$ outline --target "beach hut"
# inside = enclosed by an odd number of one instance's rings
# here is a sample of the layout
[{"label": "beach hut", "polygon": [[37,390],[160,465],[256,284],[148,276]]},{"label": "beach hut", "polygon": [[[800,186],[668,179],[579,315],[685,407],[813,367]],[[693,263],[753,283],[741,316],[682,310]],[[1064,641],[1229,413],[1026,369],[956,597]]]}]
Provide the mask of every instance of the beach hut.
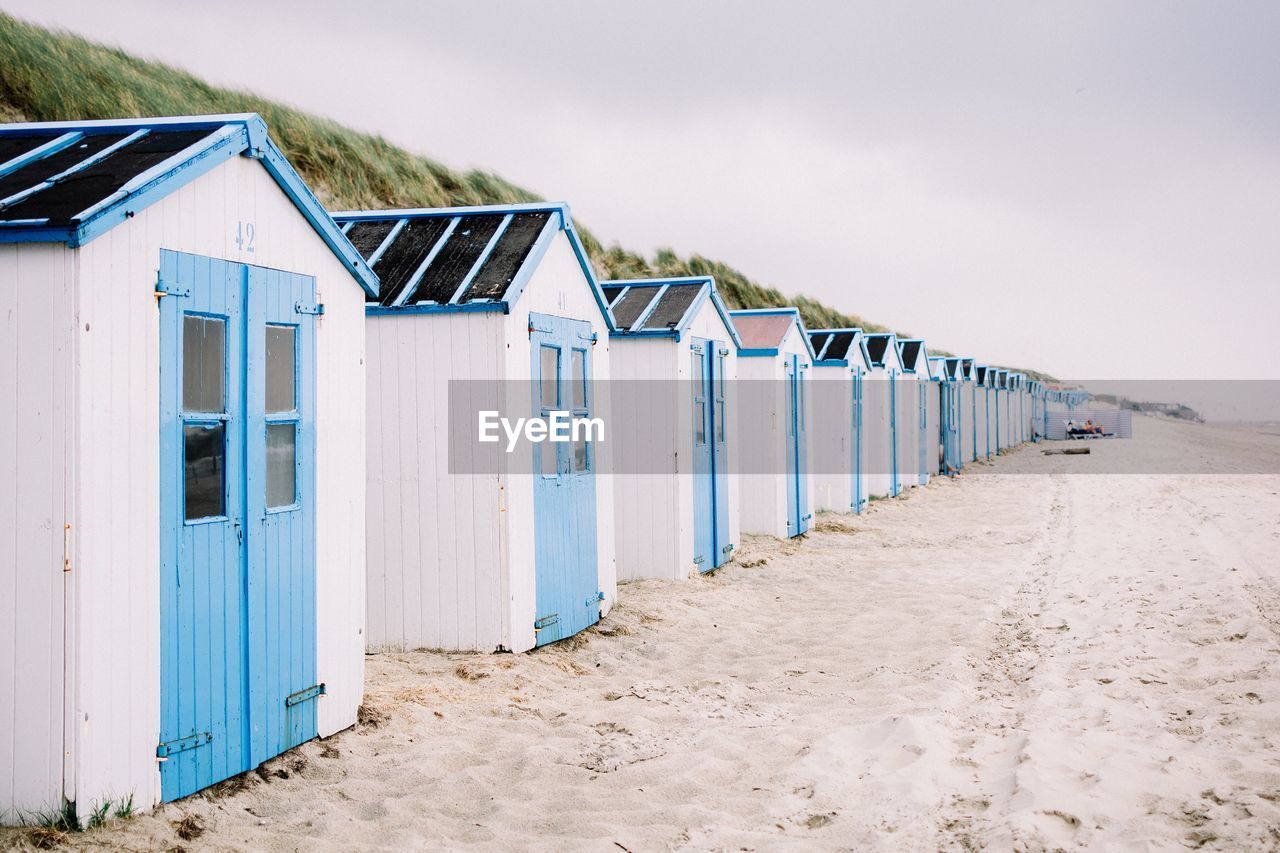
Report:
[{"label": "beach hut", "polygon": [[975,396],[976,434],[976,458],[989,460],[993,454],[998,452],[996,441],[996,412],[994,403],[995,397],[995,369],[985,365],[974,365],[974,371],[976,390]]},{"label": "beach hut", "polygon": [[809,466],[811,413],[808,390],[814,354],[797,308],[771,308],[733,311],[730,315],[740,338],[738,373],[739,457],[743,479],[742,486],[741,525],[743,532],[772,535],[780,538],[800,535],[808,530],[812,519],[813,485]]},{"label": "beach hut", "polygon": [[0,695],[0,821],[16,821],[32,813],[84,814],[114,798],[144,810],[245,771],[310,738],[352,726],[363,691],[364,533],[348,521],[364,507],[363,419],[350,402],[364,394],[363,300],[377,280],[275,145],[256,114],[133,120],[0,125],[0,339],[7,343],[0,374],[0,536]]},{"label": "beach hut", "polygon": [[815,356],[813,371],[811,458],[816,509],[839,512],[861,512],[868,498],[864,457],[864,383],[871,369],[860,328],[845,328],[810,331],[809,336]]},{"label": "beach hut", "polygon": [[930,475],[937,472],[938,446],[936,426],[931,432],[930,424],[937,424],[938,399],[933,387],[928,355],[923,339],[899,339],[898,345],[903,367],[897,395],[899,432],[899,469],[903,483],[912,486],[928,484]]},{"label": "beach hut", "polygon": [[969,463],[977,460],[978,436],[978,427],[977,384],[975,380],[975,364],[972,358],[961,358],[958,375],[959,387],[958,391],[960,418],[960,464],[962,468]]},{"label": "beach hut", "polygon": [[1007,449],[1011,446],[1010,437],[1009,382],[1009,371],[1002,369],[994,369],[994,396],[995,410],[994,425],[995,445],[997,452]]},{"label": "beach hut", "polygon": [[902,488],[899,467],[899,438],[898,397],[903,367],[896,337],[893,333],[865,334],[864,345],[871,368],[864,385],[864,457],[867,474],[867,493],[869,497],[897,496]]},{"label": "beach hut", "polygon": [[739,539],[738,478],[730,475],[734,452],[736,416],[729,390],[737,376],[738,335],[711,277],[606,282],[602,288],[615,319],[610,356],[613,385],[611,416],[618,579],[689,577],[690,573],[711,571],[729,560]]},{"label": "beach hut", "polygon": [[[609,444],[589,426],[608,411],[611,316],[565,204],[540,204],[345,212],[334,216],[380,277],[380,292],[366,306],[368,345],[368,584],[367,639],[369,649],[433,648],[455,650],[519,652],[575,634],[599,620],[616,598],[613,489],[606,476]],[[572,441],[549,440],[557,417],[573,422]],[[528,441],[508,441],[505,430],[529,418]]]},{"label": "beach hut", "polygon": [[961,466],[960,440],[962,427],[960,403],[960,359],[953,357],[930,357],[931,372],[937,387],[938,406],[937,437],[941,450],[941,472],[951,476],[957,473]]}]

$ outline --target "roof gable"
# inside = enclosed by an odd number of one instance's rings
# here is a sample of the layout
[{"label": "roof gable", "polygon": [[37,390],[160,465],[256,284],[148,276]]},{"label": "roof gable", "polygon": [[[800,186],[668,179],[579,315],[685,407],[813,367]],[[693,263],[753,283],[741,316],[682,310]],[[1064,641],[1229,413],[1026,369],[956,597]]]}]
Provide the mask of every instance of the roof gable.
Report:
[{"label": "roof gable", "polygon": [[0,128],[0,242],[60,242],[78,248],[238,154],[258,160],[334,254],[368,293],[377,291],[376,277],[269,137],[265,123],[256,113],[186,117],[7,124]]},{"label": "roof gable", "polygon": [[694,319],[703,305],[710,300],[734,345],[741,346],[737,330],[728,310],[720,298],[713,277],[695,277],[608,281],[602,287],[604,297],[614,316],[616,328],[610,335],[621,337],[636,336],[670,336],[678,340]]},{"label": "roof gable", "polygon": [[809,334],[810,344],[815,354],[815,365],[845,366],[855,363],[868,371],[872,366],[865,345],[865,335],[860,328],[841,328],[812,331]]},{"label": "roof gable", "polygon": [[903,363],[895,335],[891,333],[878,333],[865,336],[865,343],[869,358],[873,367],[879,367],[886,370],[903,371]]},{"label": "roof gable", "polygon": [[509,311],[524,290],[555,236],[563,231],[611,331],[615,328],[613,317],[570,216],[567,203],[532,203],[468,207],[347,211],[332,214],[348,238],[381,280],[379,291],[368,300],[367,313],[411,313],[480,310]]},{"label": "roof gable", "polygon": [[811,359],[815,356],[813,348],[798,309],[791,307],[780,308],[746,309],[729,312],[739,337],[740,356],[772,356],[778,354],[788,334],[795,328]]}]

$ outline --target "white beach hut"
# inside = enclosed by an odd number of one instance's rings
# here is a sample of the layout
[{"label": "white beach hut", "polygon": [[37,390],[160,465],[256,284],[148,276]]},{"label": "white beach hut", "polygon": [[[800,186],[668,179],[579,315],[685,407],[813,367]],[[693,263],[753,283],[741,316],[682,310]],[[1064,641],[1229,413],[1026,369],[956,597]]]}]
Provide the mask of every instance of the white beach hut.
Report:
[{"label": "white beach hut", "polygon": [[895,496],[900,493],[902,486],[900,469],[898,398],[902,381],[903,367],[896,337],[893,333],[865,334],[864,344],[871,367],[864,390],[864,415],[865,433],[864,456],[868,479],[867,493],[869,497]]},{"label": "white beach hut", "polygon": [[610,416],[618,573],[620,581],[642,578],[681,578],[715,569],[730,560],[739,538],[738,477],[730,476],[737,438],[735,403],[730,390],[737,376],[738,335],[711,277],[606,282],[602,288],[615,319],[610,357],[613,386]]},{"label": "white beach hut", "polygon": [[86,813],[112,799],[145,809],[239,774],[310,738],[353,725],[363,692],[364,533],[349,521],[364,510],[363,417],[349,402],[364,395],[363,300],[377,280],[269,138],[258,115],[177,118],[5,125],[0,130],[0,335],[7,347],[0,378],[0,576],[0,743],[0,821],[15,821],[32,812]]},{"label": "white beach hut", "polygon": [[960,359],[953,357],[931,357],[930,363],[933,380],[936,384],[939,403],[936,430],[937,440],[940,446],[940,472],[953,476],[961,468],[961,437],[962,427],[960,403]]},{"label": "white beach hut", "polygon": [[863,342],[863,332],[856,328],[810,331],[809,336],[815,356],[813,371],[811,458],[816,509],[839,512],[861,512],[868,498],[864,445],[864,389],[871,367]]},{"label": "white beach hut", "polygon": [[605,475],[609,445],[580,430],[577,441],[509,442],[496,428],[486,433],[494,443],[479,442],[479,420],[496,411],[510,422],[529,417],[547,424],[560,415],[585,424],[607,412],[611,318],[565,204],[537,204],[501,206],[347,212],[334,215],[381,278],[380,293],[367,306],[368,361],[369,585],[367,620],[369,649],[429,648],[518,652],[575,634],[599,620],[616,599],[613,487]]},{"label": "white beach hut", "polygon": [[960,417],[960,464],[962,468],[977,459],[978,437],[978,426],[977,385],[975,379],[975,368],[974,359],[961,357],[958,375],[959,388],[958,392]]},{"label": "white beach hut", "polygon": [[738,365],[739,464],[742,478],[741,527],[743,532],[772,535],[781,538],[800,535],[808,530],[812,519],[813,485],[809,466],[811,413],[808,400],[813,351],[797,308],[772,308],[732,311],[731,317],[741,342]]},{"label": "white beach hut", "polygon": [[902,483],[912,486],[925,485],[938,467],[937,415],[938,397],[933,386],[928,352],[922,339],[898,339],[898,346],[903,368],[897,395],[899,432],[899,467]]},{"label": "white beach hut", "polygon": [[976,405],[976,459],[989,460],[998,450],[995,437],[996,421],[994,380],[995,382],[995,370],[986,365],[974,365],[974,372],[976,391],[975,395]]}]

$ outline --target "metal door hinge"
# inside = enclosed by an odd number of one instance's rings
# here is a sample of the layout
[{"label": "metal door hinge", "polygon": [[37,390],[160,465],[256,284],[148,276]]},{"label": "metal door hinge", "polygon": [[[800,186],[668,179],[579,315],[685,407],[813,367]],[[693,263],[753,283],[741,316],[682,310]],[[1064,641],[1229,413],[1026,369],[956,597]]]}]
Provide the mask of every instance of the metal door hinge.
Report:
[{"label": "metal door hinge", "polygon": [[734,548],[734,544],[730,543],[722,548],[722,553],[727,553],[731,552]]},{"label": "metal door hinge", "polygon": [[156,752],[157,757],[163,759],[175,754],[210,743],[214,737],[208,731],[191,735],[187,737],[167,742],[160,743],[157,747]]},{"label": "metal door hinge", "polygon": [[298,301],[295,305],[295,312],[300,314],[313,315],[322,315],[326,312],[323,303],[308,304]]},{"label": "metal door hinge", "polygon": [[605,594],[601,591],[599,591],[591,597],[586,600],[585,604],[589,606],[597,602],[605,600]]},{"label": "metal door hinge", "polygon": [[559,622],[558,613],[536,619],[534,626],[535,633]]},{"label": "metal door hinge", "polygon": [[325,683],[321,683],[297,692],[286,697],[285,702],[286,707],[292,707],[301,703],[325,694],[326,692],[326,687]]},{"label": "metal door hinge", "polygon": [[154,294],[157,300],[167,296],[189,297],[191,292],[190,287],[182,285],[176,282],[167,281],[161,278],[158,278]]},{"label": "metal door hinge", "polygon": [[703,563],[705,559],[703,556],[699,555],[693,559],[693,564],[699,564]]}]

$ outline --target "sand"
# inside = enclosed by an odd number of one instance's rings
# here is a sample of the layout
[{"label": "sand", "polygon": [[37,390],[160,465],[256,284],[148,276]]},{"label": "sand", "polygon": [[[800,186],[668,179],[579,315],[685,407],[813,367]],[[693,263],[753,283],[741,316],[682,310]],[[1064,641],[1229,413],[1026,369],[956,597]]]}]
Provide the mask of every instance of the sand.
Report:
[{"label": "sand", "polygon": [[427,652],[370,656],[365,721],[355,729],[300,748],[220,790],[76,837],[75,842],[132,849],[544,849],[567,850],[768,849],[1276,849],[1280,832],[1280,476],[1089,475],[1170,447],[1234,458],[1240,445],[1280,457],[1280,438],[1138,418],[1132,442],[1094,442],[1090,456],[1043,456],[1033,446],[892,501],[877,501],[863,517],[823,515],[803,542],[747,539],[735,565],[691,582],[626,584],[614,614],[580,638],[522,656],[453,655]]}]

